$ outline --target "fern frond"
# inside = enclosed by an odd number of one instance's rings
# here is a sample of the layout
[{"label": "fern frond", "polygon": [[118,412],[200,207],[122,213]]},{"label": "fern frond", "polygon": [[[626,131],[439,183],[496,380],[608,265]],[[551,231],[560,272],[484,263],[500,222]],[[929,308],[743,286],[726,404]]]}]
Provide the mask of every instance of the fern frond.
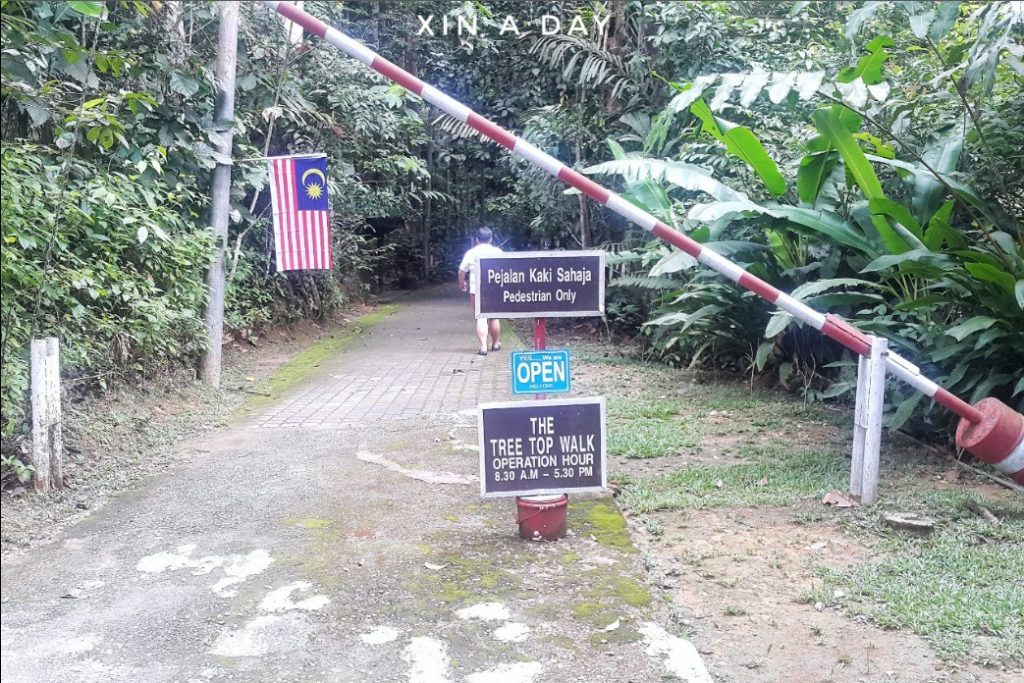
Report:
[{"label": "fern frond", "polygon": [[616,278],[610,282],[608,286],[613,287],[635,287],[654,290],[669,290],[678,288],[681,284],[679,280],[666,277],[654,277],[643,275],[638,276],[625,276]]}]

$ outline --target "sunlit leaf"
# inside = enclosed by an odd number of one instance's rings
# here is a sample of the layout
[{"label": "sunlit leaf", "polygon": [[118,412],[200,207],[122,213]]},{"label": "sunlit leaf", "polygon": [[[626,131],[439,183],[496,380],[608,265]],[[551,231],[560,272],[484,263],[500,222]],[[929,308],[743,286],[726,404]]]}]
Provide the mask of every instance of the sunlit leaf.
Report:
[{"label": "sunlit leaf", "polygon": [[105,3],[100,0],[70,0],[67,4],[69,8],[79,14],[92,18],[98,18],[103,16],[105,9]]},{"label": "sunlit leaf", "polygon": [[787,185],[776,164],[750,129],[746,127],[732,124],[715,117],[705,102],[699,100],[691,106],[691,110],[703,123],[702,130],[726,145],[727,151],[743,160],[756,172],[771,192],[777,196],[785,192]]}]

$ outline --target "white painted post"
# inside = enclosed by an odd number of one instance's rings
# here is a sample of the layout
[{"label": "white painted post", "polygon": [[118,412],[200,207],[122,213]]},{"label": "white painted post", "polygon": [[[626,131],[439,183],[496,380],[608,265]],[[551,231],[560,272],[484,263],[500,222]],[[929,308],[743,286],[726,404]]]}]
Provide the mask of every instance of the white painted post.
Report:
[{"label": "white painted post", "polygon": [[50,455],[48,445],[48,410],[46,373],[47,344],[45,339],[32,339],[30,347],[31,358],[30,363],[31,401],[33,437],[32,444],[32,464],[35,470],[33,478],[36,491],[45,492],[50,491]]},{"label": "white painted post", "polygon": [[39,492],[47,492],[54,486],[63,486],[63,450],[61,420],[59,356],[59,341],[53,337],[44,339],[32,339],[31,344],[31,387],[33,438],[32,459],[35,489]]},{"label": "white painted post", "polygon": [[60,379],[59,340],[54,337],[46,338],[47,360],[47,388],[49,415],[49,427],[48,434],[49,440],[51,481],[53,486],[61,489],[64,485],[63,462],[62,411]]},{"label": "white painted post", "polygon": [[870,335],[870,356],[859,358],[857,398],[855,413],[853,456],[851,466],[850,494],[859,498],[861,504],[870,505],[877,501],[882,420],[884,403],[887,347],[887,340]]}]

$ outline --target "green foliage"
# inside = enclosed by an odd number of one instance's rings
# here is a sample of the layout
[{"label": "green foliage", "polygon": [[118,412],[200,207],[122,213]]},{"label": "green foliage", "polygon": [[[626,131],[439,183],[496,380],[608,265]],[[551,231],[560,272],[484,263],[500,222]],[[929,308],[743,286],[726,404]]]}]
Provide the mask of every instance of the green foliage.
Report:
[{"label": "green foliage", "polygon": [[8,473],[22,483],[26,483],[31,479],[34,468],[32,465],[27,465],[18,458],[14,456],[5,456],[0,456],[2,464],[4,481],[8,478]]},{"label": "green foliage", "polygon": [[[988,392],[1015,401],[1021,394],[1019,335],[1024,286],[1021,258],[1022,172],[1020,11],[1013,3],[598,3],[570,0],[561,9],[608,20],[606,34],[549,35],[500,33],[500,17],[523,12],[518,0],[439,5],[436,0],[389,2],[312,3],[310,10],[576,169],[620,178],[624,197],[785,290],[887,335],[932,375],[969,397]],[[474,227],[491,223],[506,248],[563,248],[609,244],[632,254],[609,298],[607,311],[642,332],[668,362],[774,372],[810,397],[842,393],[842,350],[663,245],[644,245],[615,214],[601,210],[402,89],[317,41],[291,46],[277,16],[255,3],[242,12],[233,158],[324,150],[330,158],[336,265],[334,273],[275,273],[264,164],[235,163],[228,252],[227,324],[244,335],[300,316],[323,317],[370,288],[450,275]],[[217,17],[212,3],[4,1],[2,99],[4,189],[4,283],[3,422],[12,425],[24,390],[24,342],[32,330],[82,342],[66,358],[70,375],[90,376],[187,361],[195,354],[202,266],[209,253],[205,192],[219,156],[211,145]],[[478,21],[477,35],[410,35],[415,14]],[[896,424],[912,413],[932,432],[938,420],[918,398],[894,391]]]},{"label": "green foliage", "polygon": [[[2,159],[3,288],[4,376],[3,408],[6,432],[21,415],[25,350],[31,334],[56,334],[61,338],[63,363],[70,368],[88,368],[105,375],[141,370],[194,354],[199,348],[203,328],[200,314],[205,292],[201,277],[210,260],[210,243],[201,230],[181,213],[199,198],[188,188],[135,182],[129,176],[100,169],[85,163],[73,164],[63,179],[57,150],[31,145],[4,145]],[[63,202],[65,208],[54,240],[51,226]]]},{"label": "green foliage", "polygon": [[[669,84],[677,94],[657,118],[663,126],[683,115],[678,159],[649,158],[659,145],[632,152],[613,144],[614,161],[592,166],[587,172],[620,175],[627,197],[708,245],[746,244],[736,261],[809,305],[856,319],[863,330],[885,335],[938,382],[972,402],[990,394],[1024,405],[1024,349],[1019,342],[1024,325],[1024,237],[1012,213],[1013,201],[1002,178],[982,192],[970,187],[956,171],[966,153],[992,155],[998,140],[972,108],[965,117],[966,90],[928,97],[926,102],[889,97],[893,64],[903,61],[896,38],[873,39],[855,66],[838,70],[833,80],[814,76],[824,102],[811,112],[785,107],[792,126],[811,121],[816,135],[804,123],[806,154],[787,166],[796,176],[796,204],[788,201],[785,181],[772,187],[770,166],[757,163],[769,151],[750,133],[756,156],[725,150],[741,157],[779,200],[714,187],[725,178],[708,167],[687,165],[687,174],[702,182],[672,182],[665,170],[684,163],[699,130],[729,144],[715,114],[738,91],[741,106],[753,106],[762,88],[778,90],[770,100],[782,109],[801,76],[702,74],[690,84]],[[671,363],[709,364],[753,371],[777,368],[784,384],[796,374],[806,395],[834,398],[853,386],[841,373],[843,352],[779,311],[771,315],[760,301],[711,273],[693,271],[693,258],[651,244],[663,257],[649,275],[647,289],[661,293],[646,328],[660,354]],[[933,434],[937,424],[949,424],[949,416],[907,388],[895,383],[889,393],[894,428],[913,418],[916,428]],[[972,32],[952,29],[954,12],[944,5],[940,12],[915,20],[918,29],[969,42]],[[948,70],[952,54],[963,60],[957,69],[972,71],[971,54],[993,54],[975,43],[969,50],[933,45]],[[999,111],[1004,98],[1020,97],[999,85],[1019,78],[992,62],[994,103]],[[910,126],[915,117],[948,121],[934,136],[917,138]],[[981,9],[971,19],[994,22],[1007,20],[1002,9]],[[868,120],[855,107],[864,105],[869,92],[877,103]],[[632,275],[619,286],[644,287],[642,276]],[[892,110],[896,123],[887,130],[878,121]],[[977,135],[965,135],[966,119],[974,123]],[[672,139],[672,127],[660,132],[659,142]],[[1007,34],[994,32],[993,41],[1004,41]],[[679,287],[669,288],[665,278],[677,280]],[[790,105],[812,97],[789,98]],[[724,199],[729,191],[743,198]]]},{"label": "green foliage", "polygon": [[783,194],[787,188],[786,182],[780,173],[774,160],[769,156],[760,142],[748,127],[732,124],[714,116],[710,108],[702,99],[690,106],[690,111],[702,121],[702,130],[726,145],[727,151],[739,157],[754,170],[773,194],[777,196]]},{"label": "green foliage", "polygon": [[[101,387],[114,379],[193,361],[203,342],[204,273],[213,255],[207,219],[210,171],[225,158],[213,151],[213,64],[218,22],[211,3],[5,2],[2,21],[3,221],[3,301],[2,422],[5,435],[16,430],[25,413],[28,338],[50,333],[61,339],[63,376],[80,388]],[[404,216],[421,204],[426,172],[416,153],[424,126],[417,99],[334,51],[317,52],[315,59],[287,44],[279,19],[260,5],[243,9],[238,60],[234,158],[324,150],[331,158],[330,192],[334,224],[334,273],[275,273],[265,163],[237,163],[233,168],[225,325],[251,339],[265,326],[305,317],[323,318],[378,284],[375,276],[396,253],[380,243],[367,223],[370,217]]]}]

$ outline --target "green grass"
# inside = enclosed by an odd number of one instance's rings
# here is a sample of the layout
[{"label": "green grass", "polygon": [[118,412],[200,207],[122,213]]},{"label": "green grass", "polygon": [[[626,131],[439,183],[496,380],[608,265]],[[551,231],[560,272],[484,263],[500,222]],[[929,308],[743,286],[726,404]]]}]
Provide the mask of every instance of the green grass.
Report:
[{"label": "green grass", "polygon": [[848,476],[846,460],[834,453],[812,450],[792,450],[775,446],[743,449],[756,459],[734,465],[688,464],[679,471],[640,481],[629,486],[622,493],[622,503],[636,514],[661,510],[733,506],[790,505],[809,497],[819,496],[834,488],[843,488]]},{"label": "green grass", "polygon": [[[827,584],[842,586],[852,598],[845,606],[849,614],[863,614],[882,627],[910,630],[929,640],[939,655],[952,660],[970,655],[986,663],[1001,660],[1024,661],[1024,586],[1021,573],[1024,568],[1024,502],[1001,507],[991,502],[979,501],[1003,520],[999,526],[991,525],[964,508],[967,495],[959,492],[935,491],[916,499],[928,504],[924,511],[939,521],[934,531],[925,537],[883,530],[879,523],[875,533],[882,537],[872,544],[872,556],[882,559],[841,571],[822,572]],[[829,604],[832,591],[825,589],[815,597]]]},{"label": "green grass", "polygon": [[684,449],[695,448],[700,445],[694,420],[678,416],[682,402],[662,399],[628,399],[613,397],[608,402],[609,425],[608,432],[608,449],[611,454],[637,459],[654,458],[677,453]]},{"label": "green grass", "polygon": [[670,419],[677,415],[682,406],[682,401],[665,399],[633,398],[612,397],[608,401],[609,418],[621,420],[650,419]]}]

